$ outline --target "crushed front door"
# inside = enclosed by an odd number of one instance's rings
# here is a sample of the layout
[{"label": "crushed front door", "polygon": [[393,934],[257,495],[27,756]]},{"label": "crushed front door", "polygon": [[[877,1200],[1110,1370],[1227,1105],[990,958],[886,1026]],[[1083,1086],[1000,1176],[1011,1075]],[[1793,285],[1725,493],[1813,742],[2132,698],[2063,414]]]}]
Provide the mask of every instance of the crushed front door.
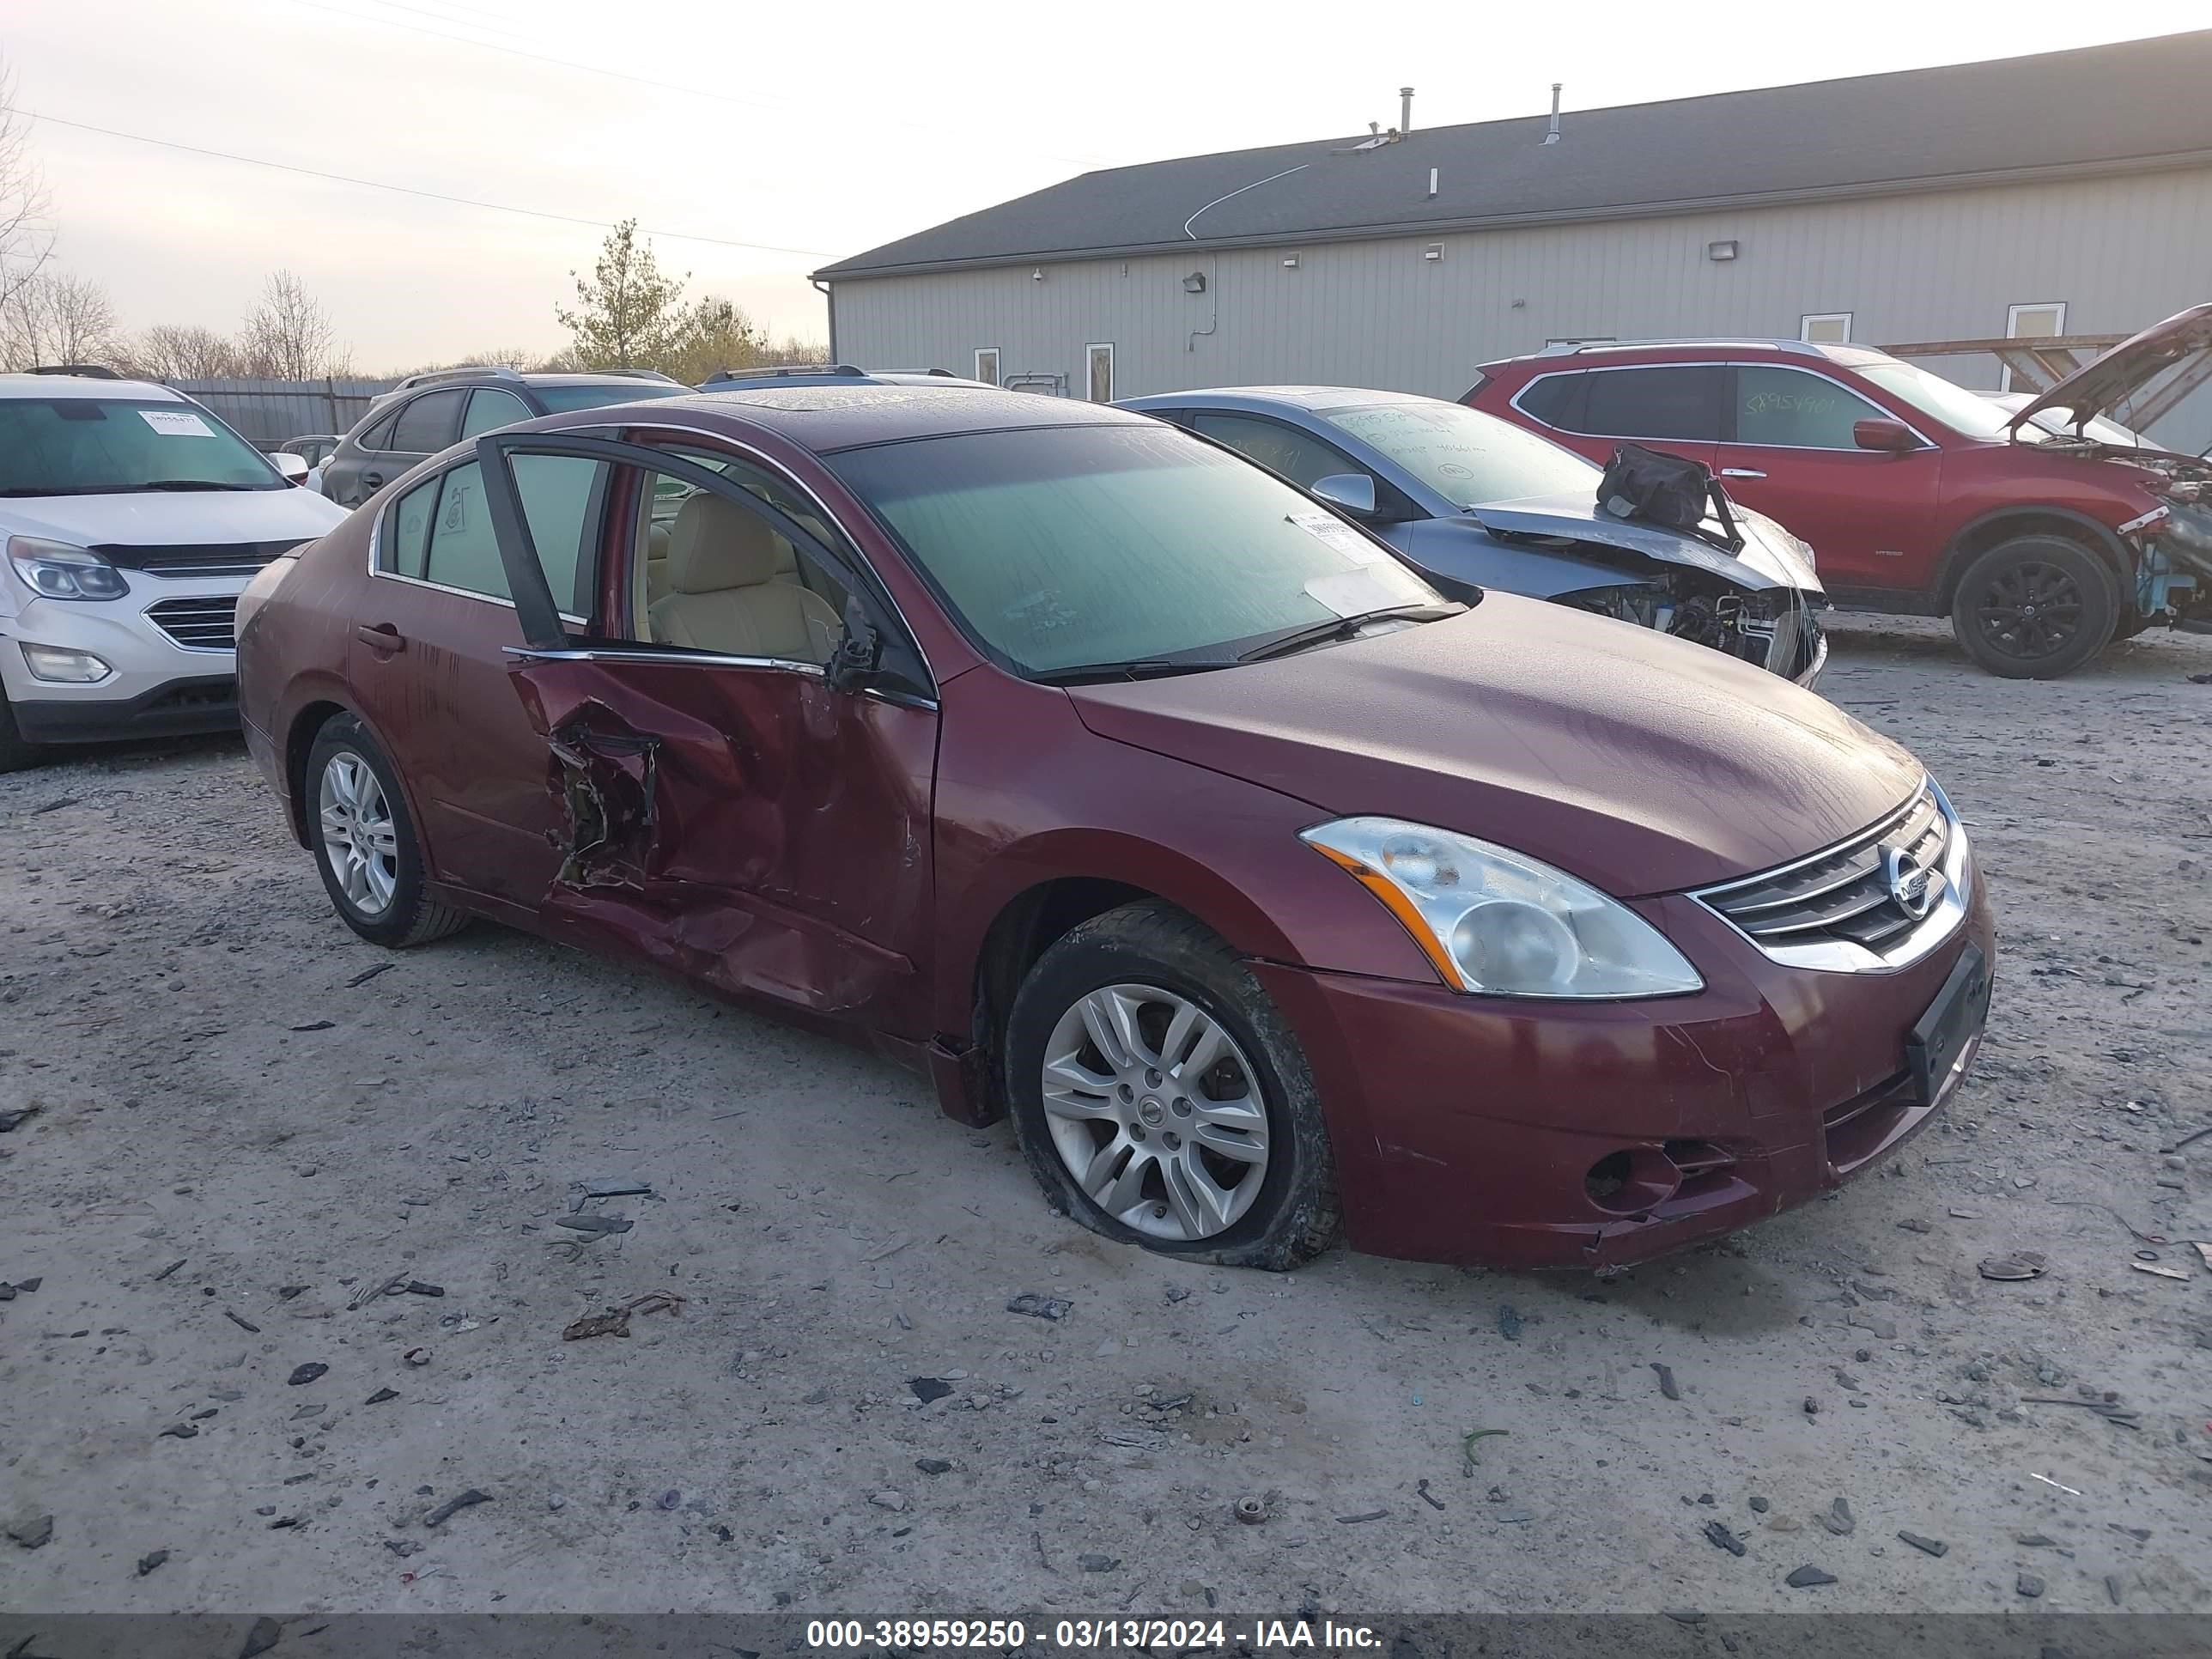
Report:
[{"label": "crushed front door", "polygon": [[[580,453],[724,495],[823,561],[849,566],[809,531],[714,472],[657,449],[558,434],[492,436],[480,441],[501,544],[527,643],[511,653],[510,683],[546,747],[545,784],[557,816],[560,864],[539,907],[549,927],[577,942],[614,946],[731,993],[764,997],[912,1039],[929,1034],[923,967],[931,910],[930,808],[938,718],[933,702],[859,683],[841,689],[818,662],[724,655],[627,640],[567,638],[544,587],[506,460],[512,453]],[[854,620],[889,627],[856,578]],[[620,570],[605,591],[625,591]]]}]

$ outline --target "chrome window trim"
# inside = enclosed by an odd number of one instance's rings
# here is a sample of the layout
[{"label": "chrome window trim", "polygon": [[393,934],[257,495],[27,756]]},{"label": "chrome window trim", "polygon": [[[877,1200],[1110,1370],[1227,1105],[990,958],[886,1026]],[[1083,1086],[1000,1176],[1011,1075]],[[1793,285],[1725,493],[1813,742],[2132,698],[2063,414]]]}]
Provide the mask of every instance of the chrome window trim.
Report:
[{"label": "chrome window trim", "polygon": [[[504,648],[508,659],[520,662],[568,662],[641,663],[694,668],[732,668],[787,672],[823,681],[828,676],[824,665],[786,659],[713,653],[684,648],[615,642],[611,644],[551,649],[511,646]],[[867,687],[859,694],[891,704],[936,712],[940,706],[936,700]]]},{"label": "chrome window trim", "polygon": [[1702,440],[1623,433],[1579,433],[1546,422],[1524,407],[1520,399],[1542,380],[1572,374],[1631,372],[1639,369],[1669,368],[1768,368],[1801,374],[1826,381],[1884,412],[1882,417],[1895,420],[1928,448],[1940,447],[1912,422],[1890,410],[1857,388],[1818,370],[1796,363],[1746,362],[1742,360],[1698,360],[1690,361],[1582,367],[1549,371],[1530,378],[1509,400],[1509,406],[1547,432],[1557,432],[1569,437],[1610,439],[1618,438],[1642,443],[1716,443],[1719,447],[1772,450],[1788,453],[1876,454],[1880,453],[1851,447],[1777,445],[1747,442],[1734,439]]},{"label": "chrome window trim", "polygon": [[[1966,830],[1941,787],[1923,775],[1922,784],[1903,805],[1868,828],[1799,860],[1691,891],[1687,895],[1765,956],[1783,965],[1826,972],[1891,973],[1910,967],[1929,955],[1963,923],[1972,896],[1972,868]],[[1877,844],[1910,815],[1925,795],[1932,795],[1948,830],[1942,872],[1946,878],[1945,892],[1922,922],[1893,944],[1878,951],[1849,940],[1826,939],[1799,945],[1773,945],[1759,941],[1740,927],[1711,901],[1739,888],[1759,885],[1863,846]]]}]

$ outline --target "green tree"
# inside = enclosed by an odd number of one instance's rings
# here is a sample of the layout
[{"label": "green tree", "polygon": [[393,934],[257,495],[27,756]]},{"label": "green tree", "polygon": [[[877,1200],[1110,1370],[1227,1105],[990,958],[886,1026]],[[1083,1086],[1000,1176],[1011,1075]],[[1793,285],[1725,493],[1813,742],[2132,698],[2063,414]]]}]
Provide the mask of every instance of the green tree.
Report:
[{"label": "green tree", "polygon": [[657,367],[677,354],[690,331],[691,318],[682,300],[686,278],[663,274],[649,240],[640,239],[635,218],[620,222],[605,240],[590,280],[574,271],[578,304],[574,310],[556,305],[556,318],[571,332],[578,367],[588,369]]},{"label": "green tree", "polygon": [[698,385],[718,369],[752,368],[767,360],[769,343],[765,331],[755,325],[745,312],[728,299],[708,295],[686,313],[681,335],[668,358],[647,365],[660,369],[688,385]]}]

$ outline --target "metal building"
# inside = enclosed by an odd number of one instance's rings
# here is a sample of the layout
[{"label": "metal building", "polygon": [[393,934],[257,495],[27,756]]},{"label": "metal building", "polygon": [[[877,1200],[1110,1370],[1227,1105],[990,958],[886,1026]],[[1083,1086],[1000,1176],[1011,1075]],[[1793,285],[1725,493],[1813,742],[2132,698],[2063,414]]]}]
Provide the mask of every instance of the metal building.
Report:
[{"label": "metal building", "polygon": [[[1563,340],[1740,334],[1890,344],[2019,336],[2124,334],[2212,295],[2212,30],[2075,51],[1533,118],[1365,135],[1097,171],[848,258],[815,273],[829,288],[833,354],[864,365],[943,368],[1012,386],[1103,399],[1200,386],[1294,381],[1364,385],[1457,397],[1480,362]],[[1996,359],[1951,356],[1929,364],[1970,386],[1997,387]]]}]

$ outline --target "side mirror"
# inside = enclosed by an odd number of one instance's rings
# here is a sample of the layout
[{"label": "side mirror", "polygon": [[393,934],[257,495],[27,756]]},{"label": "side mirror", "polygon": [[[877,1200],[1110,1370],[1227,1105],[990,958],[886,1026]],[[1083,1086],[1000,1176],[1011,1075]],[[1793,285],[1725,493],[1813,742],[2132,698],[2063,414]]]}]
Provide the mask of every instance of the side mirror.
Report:
[{"label": "side mirror", "polygon": [[880,665],[883,648],[881,635],[870,620],[858,594],[848,597],[844,613],[843,635],[825,668],[825,681],[832,690],[852,691],[860,689]]},{"label": "side mirror", "polygon": [[1855,422],[1853,429],[1854,441],[1860,449],[1897,454],[1912,453],[1923,446],[1906,425],[1894,419],[1861,419]]},{"label": "side mirror", "polygon": [[305,458],[293,453],[279,451],[268,453],[267,458],[288,483],[296,484],[303,483],[311,470],[309,464]]},{"label": "side mirror", "polygon": [[1361,472],[1325,476],[1310,485],[1311,494],[1360,519],[1372,518],[1378,509],[1374,478]]}]

